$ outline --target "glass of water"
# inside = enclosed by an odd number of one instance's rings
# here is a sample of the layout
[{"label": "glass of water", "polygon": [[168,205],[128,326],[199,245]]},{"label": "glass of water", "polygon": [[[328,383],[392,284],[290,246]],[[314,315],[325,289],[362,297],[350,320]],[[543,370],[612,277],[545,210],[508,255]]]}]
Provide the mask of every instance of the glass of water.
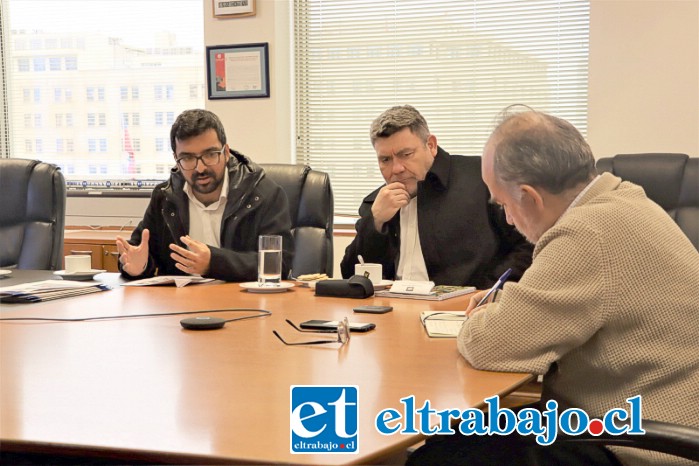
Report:
[{"label": "glass of water", "polygon": [[282,236],[278,235],[259,235],[258,246],[258,286],[263,287],[279,287],[281,282],[282,260]]}]

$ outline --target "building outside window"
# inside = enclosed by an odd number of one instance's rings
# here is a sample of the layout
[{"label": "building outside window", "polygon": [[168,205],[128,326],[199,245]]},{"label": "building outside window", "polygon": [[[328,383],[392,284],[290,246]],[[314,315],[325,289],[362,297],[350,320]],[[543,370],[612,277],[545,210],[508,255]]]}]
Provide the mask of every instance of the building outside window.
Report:
[{"label": "building outside window", "polygon": [[[163,153],[155,150],[155,138],[182,110],[205,107],[204,96],[177,95],[176,89],[204,88],[206,79],[202,0],[122,0],[118,2],[103,0],[75,0],[64,2],[53,0],[0,0],[2,7],[3,61],[7,63],[6,76],[0,89],[13,112],[0,115],[6,122],[9,153],[10,157],[22,157],[42,151],[42,160],[64,167],[73,167],[73,173],[64,173],[82,179],[89,174],[114,178],[163,178],[158,166],[163,164]],[[160,114],[158,125],[150,118],[141,119],[142,114],[151,115]],[[91,157],[99,157],[100,161],[93,165]]]}]

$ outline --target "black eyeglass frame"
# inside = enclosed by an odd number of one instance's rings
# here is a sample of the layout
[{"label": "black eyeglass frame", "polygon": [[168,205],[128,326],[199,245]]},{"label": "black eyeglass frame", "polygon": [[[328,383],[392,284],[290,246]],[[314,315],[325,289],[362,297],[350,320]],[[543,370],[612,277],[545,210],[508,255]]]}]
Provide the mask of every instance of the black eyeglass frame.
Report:
[{"label": "black eyeglass frame", "polygon": [[[195,170],[200,161],[204,166],[212,166],[217,164],[220,162],[221,156],[226,148],[225,145],[222,149],[218,150],[208,150],[198,155],[187,155],[183,157],[176,158],[176,162],[180,169],[184,171],[191,171]],[[191,168],[184,168],[181,161],[186,158],[192,158],[196,160],[195,165]],[[213,153],[217,154],[216,160],[211,163],[207,163],[204,161],[204,157]]]},{"label": "black eyeglass frame", "polygon": [[333,333],[337,335],[337,340],[315,340],[303,342],[296,342],[292,343],[288,342],[275,330],[273,330],[273,334],[283,343],[288,346],[325,344],[338,343],[343,346],[350,341],[350,331],[348,318],[344,316],[343,320],[339,321],[336,329],[332,330],[311,330],[301,329],[288,319],[286,319],[286,322],[299,332],[304,333]]}]

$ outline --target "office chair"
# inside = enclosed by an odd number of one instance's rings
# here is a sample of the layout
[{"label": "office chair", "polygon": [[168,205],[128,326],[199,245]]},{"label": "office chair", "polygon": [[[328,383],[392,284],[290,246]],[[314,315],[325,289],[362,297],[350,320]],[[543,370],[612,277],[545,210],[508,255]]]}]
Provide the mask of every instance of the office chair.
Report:
[{"label": "office chair", "polygon": [[315,273],[324,273],[331,277],[333,273],[333,218],[334,212],[333,195],[328,174],[320,171],[313,170],[308,165],[296,164],[261,164],[267,175],[283,189],[287,195],[292,223],[291,233],[294,238],[295,252],[292,267],[292,276],[297,277],[301,275]]},{"label": "office chair", "polygon": [[599,436],[593,436],[588,431],[577,436],[570,436],[560,432],[557,437],[556,442],[561,442],[594,444],[604,446],[620,446],[655,451],[699,462],[699,429],[675,424],[643,419],[642,426],[645,431],[646,435],[623,435],[615,436],[603,431]]},{"label": "office chair", "polygon": [[0,196],[2,203],[0,210],[0,266],[22,269],[59,270],[62,265],[66,198],[66,188],[64,176],[55,165],[34,160],[18,159],[0,159]]},{"label": "office chair", "polygon": [[624,180],[632,182],[643,187],[648,197],[665,209],[689,238],[696,248],[699,249],[699,158],[690,158],[687,154],[657,153],[647,153],[643,154],[620,154],[613,157],[599,159],[596,163],[597,171],[602,172],[610,172]]}]

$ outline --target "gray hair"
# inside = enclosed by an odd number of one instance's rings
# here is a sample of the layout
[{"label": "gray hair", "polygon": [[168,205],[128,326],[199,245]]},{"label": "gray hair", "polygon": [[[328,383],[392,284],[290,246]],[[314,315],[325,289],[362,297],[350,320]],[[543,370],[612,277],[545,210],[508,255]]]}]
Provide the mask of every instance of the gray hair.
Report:
[{"label": "gray hair", "polygon": [[596,176],[595,162],[591,149],[579,131],[568,121],[540,112],[532,110],[516,113],[509,113],[512,107],[508,107],[505,114],[491,136],[488,144],[494,144],[494,173],[499,180],[511,186],[524,184],[543,188],[553,194],[559,194],[584,182],[588,182]]},{"label": "gray hair", "polygon": [[425,144],[428,140],[430,133],[427,123],[423,116],[413,107],[409,105],[403,106],[395,106],[385,111],[372,122],[370,129],[370,139],[373,147],[377,139],[389,137],[405,128],[409,128],[411,132],[419,137]]},{"label": "gray hair", "polygon": [[223,126],[219,118],[213,113],[209,111],[201,109],[191,109],[183,112],[178,116],[171,129],[170,134],[171,147],[174,153],[176,150],[176,140],[182,141],[190,138],[198,136],[210,129],[214,129],[221,144],[226,145],[226,138]]}]

